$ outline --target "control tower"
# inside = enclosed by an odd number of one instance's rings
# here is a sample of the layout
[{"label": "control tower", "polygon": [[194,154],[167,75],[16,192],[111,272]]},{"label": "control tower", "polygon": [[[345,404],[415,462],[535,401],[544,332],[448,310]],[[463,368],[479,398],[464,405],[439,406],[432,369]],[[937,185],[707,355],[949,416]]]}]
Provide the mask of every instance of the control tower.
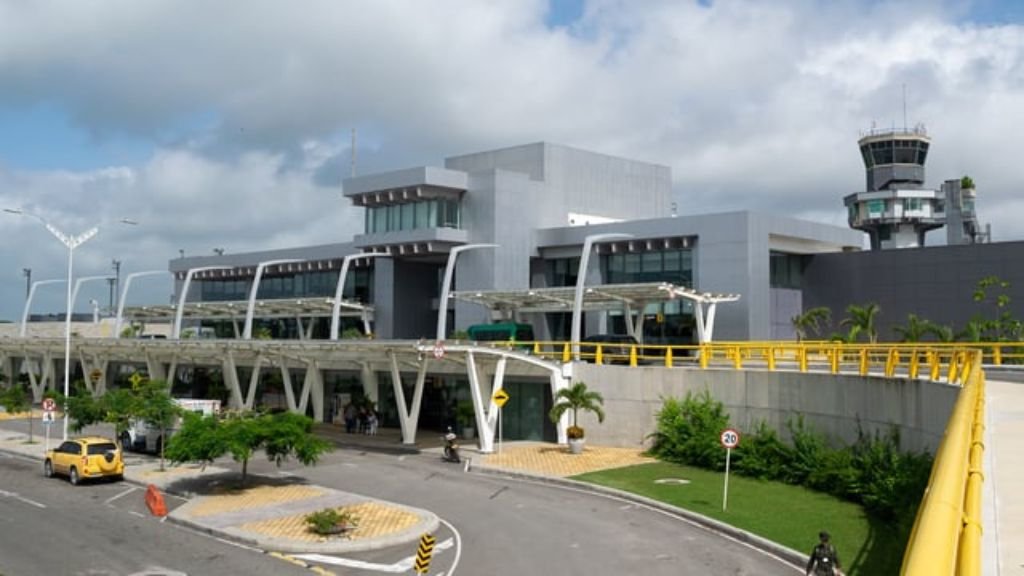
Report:
[{"label": "control tower", "polygon": [[944,195],[941,191],[924,189],[925,167],[930,141],[922,125],[910,130],[871,131],[861,137],[858,142],[866,170],[867,190],[846,196],[844,202],[848,210],[848,220],[850,227],[869,233],[871,249],[906,248],[924,246],[925,232],[945,226]]}]

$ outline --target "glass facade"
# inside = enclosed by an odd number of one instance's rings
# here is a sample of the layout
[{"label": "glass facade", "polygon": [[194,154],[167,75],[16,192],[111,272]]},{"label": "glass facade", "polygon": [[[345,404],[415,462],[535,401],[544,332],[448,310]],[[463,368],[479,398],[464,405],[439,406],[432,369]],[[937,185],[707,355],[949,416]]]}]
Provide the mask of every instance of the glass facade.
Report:
[{"label": "glass facade", "polygon": [[668,282],[682,286],[693,287],[693,264],[692,249],[674,249],[670,250],[605,255],[601,257],[602,275],[606,284],[617,284],[659,282]]},{"label": "glass facade", "polygon": [[772,251],[770,255],[770,288],[778,288],[801,289],[803,272],[809,260],[809,256],[797,254],[791,254]]},{"label": "glass facade", "polygon": [[[317,271],[271,276],[265,274],[260,283],[258,299],[279,299],[313,297],[333,297],[336,287],[339,271]],[[252,278],[218,279],[197,281],[202,301],[243,301],[248,299],[248,293],[252,284]],[[344,298],[366,303],[372,302],[373,282],[372,268],[350,269],[343,294]]]},{"label": "glass facade", "polygon": [[437,228],[461,228],[461,205],[458,200],[448,199],[433,199],[431,200],[367,208],[365,212],[365,234],[372,234],[406,230]]}]

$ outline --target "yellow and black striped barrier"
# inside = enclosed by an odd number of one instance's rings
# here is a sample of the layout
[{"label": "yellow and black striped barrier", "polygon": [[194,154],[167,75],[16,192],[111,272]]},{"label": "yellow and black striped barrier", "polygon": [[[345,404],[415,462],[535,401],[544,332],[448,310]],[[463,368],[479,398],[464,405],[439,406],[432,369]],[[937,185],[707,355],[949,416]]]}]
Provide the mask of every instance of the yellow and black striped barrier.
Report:
[{"label": "yellow and black striped barrier", "polygon": [[417,574],[427,574],[430,566],[432,555],[436,540],[435,537],[428,533],[426,533],[421,536],[418,547],[416,558],[414,564],[414,569]]}]

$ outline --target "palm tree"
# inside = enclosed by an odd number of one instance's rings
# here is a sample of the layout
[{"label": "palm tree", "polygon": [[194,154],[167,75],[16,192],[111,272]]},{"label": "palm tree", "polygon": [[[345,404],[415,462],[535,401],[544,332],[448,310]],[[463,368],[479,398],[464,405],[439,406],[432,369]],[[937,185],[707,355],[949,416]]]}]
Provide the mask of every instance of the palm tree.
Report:
[{"label": "palm tree", "polygon": [[599,422],[603,422],[605,415],[602,407],[603,397],[600,393],[588,390],[587,386],[584,382],[579,381],[566,388],[559,390],[555,397],[555,403],[549,412],[549,416],[552,422],[557,423],[565,412],[571,410],[572,418],[569,434],[570,439],[582,439],[584,435],[583,429],[578,426],[578,412],[582,410],[592,412],[597,416]]},{"label": "palm tree", "polygon": [[820,334],[820,330],[831,323],[831,310],[825,306],[812,308],[790,319],[797,336],[797,341],[799,342],[807,338],[808,334],[812,333],[816,336]]},{"label": "palm tree", "polygon": [[896,326],[892,329],[901,337],[903,342],[919,342],[925,335],[930,333],[929,330],[932,324],[929,320],[919,318],[915,313],[908,314],[907,323],[905,326]]},{"label": "palm tree", "polygon": [[924,332],[933,336],[936,341],[946,343],[954,341],[955,335],[952,327],[929,322],[929,323]]},{"label": "palm tree", "polygon": [[855,341],[860,333],[866,334],[870,343],[873,344],[877,342],[877,330],[875,324],[875,318],[880,311],[880,307],[875,302],[861,306],[855,305],[850,305],[846,310],[849,317],[843,320],[840,325],[849,325],[850,329],[848,339],[851,342]]}]

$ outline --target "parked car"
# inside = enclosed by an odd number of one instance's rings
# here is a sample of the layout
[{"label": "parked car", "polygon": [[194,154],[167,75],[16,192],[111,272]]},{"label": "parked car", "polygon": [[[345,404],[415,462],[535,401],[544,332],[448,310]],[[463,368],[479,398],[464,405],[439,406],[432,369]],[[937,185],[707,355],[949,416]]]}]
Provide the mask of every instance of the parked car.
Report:
[{"label": "parked car", "polygon": [[588,362],[595,362],[599,345],[602,353],[602,362],[606,364],[615,363],[629,363],[631,350],[635,346],[637,346],[637,355],[642,354],[637,340],[630,335],[610,334],[595,334],[583,338],[580,347],[580,357]]},{"label": "parked car", "polygon": [[102,437],[84,437],[65,441],[56,448],[46,453],[44,464],[44,475],[49,478],[57,474],[67,476],[71,484],[77,485],[83,480],[105,477],[115,480],[123,480],[124,464],[121,451],[113,440]]}]

